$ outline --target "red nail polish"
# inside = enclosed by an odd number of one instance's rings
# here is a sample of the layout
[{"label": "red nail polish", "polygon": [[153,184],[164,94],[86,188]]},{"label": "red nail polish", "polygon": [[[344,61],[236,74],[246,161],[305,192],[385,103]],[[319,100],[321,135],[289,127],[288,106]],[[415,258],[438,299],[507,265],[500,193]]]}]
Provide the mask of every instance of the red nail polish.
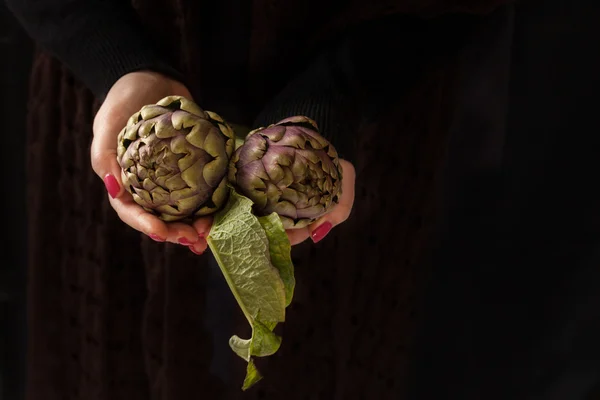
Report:
[{"label": "red nail polish", "polygon": [[194,247],[192,246],[188,246],[188,247],[190,250],[191,251],[195,254],[198,255],[202,255],[203,253],[204,252],[200,252],[196,251]]},{"label": "red nail polish", "polygon": [[193,244],[192,242],[185,237],[182,237],[178,239],[178,243],[182,245],[189,246]]},{"label": "red nail polish", "polygon": [[104,178],[104,182],[106,189],[111,197],[114,198],[117,196],[120,190],[120,187],[115,177],[111,174],[107,174]]},{"label": "red nail polish", "polygon": [[159,236],[155,234],[149,234],[148,236],[152,239],[158,242],[165,242],[166,239],[162,238]]},{"label": "red nail polish", "polygon": [[326,221],[312,232],[311,237],[314,243],[316,243],[320,241],[329,233],[332,228],[332,223],[328,221]]}]

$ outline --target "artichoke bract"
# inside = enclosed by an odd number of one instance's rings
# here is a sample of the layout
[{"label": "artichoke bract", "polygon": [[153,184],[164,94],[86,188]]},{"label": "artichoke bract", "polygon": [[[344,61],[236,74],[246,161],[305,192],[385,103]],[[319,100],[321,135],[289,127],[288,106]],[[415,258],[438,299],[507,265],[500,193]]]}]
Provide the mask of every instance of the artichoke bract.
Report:
[{"label": "artichoke bract", "polygon": [[329,211],[338,202],[342,187],[342,172],[339,162],[339,158],[334,146],[321,135],[316,122],[304,116],[294,116],[267,127],[258,128],[249,133],[244,142],[233,154],[229,171],[229,181],[235,186],[236,190],[253,201],[255,212],[260,215],[267,215],[276,212],[280,216],[285,230],[305,227]]},{"label": "artichoke bract", "polygon": [[228,196],[227,177],[228,166],[235,146],[234,134],[231,128],[218,114],[202,109],[192,101],[180,96],[168,96],[154,104],[145,106],[138,112],[131,116],[127,124],[118,136],[117,160],[122,170],[122,183],[138,204],[164,221],[174,221],[211,214],[222,207]]}]

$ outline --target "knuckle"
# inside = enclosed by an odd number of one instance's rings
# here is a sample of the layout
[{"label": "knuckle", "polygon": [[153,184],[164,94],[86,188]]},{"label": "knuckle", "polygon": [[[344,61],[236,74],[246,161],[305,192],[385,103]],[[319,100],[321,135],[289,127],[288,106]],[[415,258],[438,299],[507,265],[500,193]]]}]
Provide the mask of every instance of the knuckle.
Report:
[{"label": "knuckle", "polygon": [[135,229],[137,229],[129,223],[123,209],[120,207],[116,207],[114,203],[115,201],[116,200],[111,200],[111,204],[117,215],[121,221]]},{"label": "knuckle", "polygon": [[111,206],[112,206],[120,220],[124,223],[137,231],[144,233],[145,232],[141,229],[143,224],[142,225],[141,220],[137,216],[137,212],[133,212],[130,208],[126,206],[118,199],[110,199]]},{"label": "knuckle", "polygon": [[338,205],[332,214],[332,218],[334,221],[335,225],[340,224],[346,221],[349,217],[351,213],[351,207],[348,207],[344,205]]},{"label": "knuckle", "polygon": [[344,215],[339,215],[334,219],[333,224],[335,226],[339,225],[345,222],[348,218],[348,216]]},{"label": "knuckle", "polygon": [[342,223],[346,221],[349,217],[350,213],[348,211],[346,214],[346,212],[342,214],[338,220],[338,223]]},{"label": "knuckle", "polygon": [[92,146],[90,157],[91,157],[91,162],[92,168],[96,173],[100,175],[103,171],[103,166],[105,158],[102,153],[102,152],[96,149]]}]

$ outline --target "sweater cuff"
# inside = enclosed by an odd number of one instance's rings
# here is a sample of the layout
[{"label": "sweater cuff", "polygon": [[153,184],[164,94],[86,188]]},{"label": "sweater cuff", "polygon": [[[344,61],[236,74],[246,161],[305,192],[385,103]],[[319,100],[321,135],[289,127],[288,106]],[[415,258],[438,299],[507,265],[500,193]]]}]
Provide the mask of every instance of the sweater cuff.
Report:
[{"label": "sweater cuff", "polygon": [[271,125],[291,116],[302,115],[312,119],[316,122],[322,135],[334,146],[340,158],[353,162],[355,152],[353,139],[355,135],[350,130],[342,121],[344,117],[332,107],[333,103],[332,99],[322,95],[308,98],[300,98],[275,106],[267,107],[255,121],[254,128]]},{"label": "sweater cuff", "polygon": [[340,158],[353,162],[355,157],[356,140],[360,114],[354,111],[355,105],[351,99],[345,85],[339,80],[334,72],[335,66],[328,57],[321,57],[318,61],[308,68],[305,72],[295,79],[267,105],[254,121],[253,129],[276,123],[283,119],[293,116],[302,115],[312,119],[317,123],[320,133],[334,146]]},{"label": "sweater cuff", "polygon": [[71,41],[61,54],[57,54],[58,58],[90,89],[97,98],[103,100],[114,83],[124,75],[135,71],[150,70],[166,75],[185,84],[182,74],[162,59],[148,43],[149,39],[145,38],[136,30],[123,25],[113,25],[109,27],[105,26],[96,28],[82,34],[81,40]]},{"label": "sweater cuff", "polygon": [[141,42],[134,37],[119,35],[117,31],[97,31],[89,37],[89,42],[80,51],[76,51],[72,54],[80,54],[76,63],[68,59],[67,64],[74,66],[74,73],[81,77],[83,81],[98,98],[103,99],[115,82],[128,73],[145,70],[150,70],[161,73],[184,84],[184,79],[182,74],[151,51],[146,48],[135,47]]},{"label": "sweater cuff", "polygon": [[124,75],[134,71],[149,70],[161,73],[185,84],[183,74],[167,62],[163,56],[158,52],[151,37],[147,36],[131,10],[115,10],[107,8],[100,8],[93,11],[98,13],[92,21],[89,17],[90,11],[82,15],[74,14],[60,20],[60,25],[64,27],[48,39],[41,38],[40,42],[62,62],[66,65],[73,74],[89,88],[96,97],[103,100],[114,83]]}]

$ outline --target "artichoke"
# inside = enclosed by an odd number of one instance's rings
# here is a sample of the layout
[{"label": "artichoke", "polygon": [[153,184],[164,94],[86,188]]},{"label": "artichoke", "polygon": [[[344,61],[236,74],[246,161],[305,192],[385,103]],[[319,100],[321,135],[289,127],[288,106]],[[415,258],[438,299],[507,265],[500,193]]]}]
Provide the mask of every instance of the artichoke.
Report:
[{"label": "artichoke", "polygon": [[180,96],[168,96],[152,105],[147,105],[133,115],[118,136],[117,160],[122,170],[122,182],[126,189],[132,194],[135,201],[145,209],[165,221],[173,221],[210,214],[220,209],[226,200],[228,194],[227,181],[227,170],[235,145],[234,133],[229,125],[216,113],[205,111],[192,101]]},{"label": "artichoke", "polygon": [[253,201],[255,212],[259,215],[267,215],[273,212],[278,213],[286,230],[305,227],[329,211],[338,202],[342,185],[342,172],[336,150],[319,132],[316,122],[304,116],[295,116],[282,120],[275,124],[257,129],[249,133],[244,142],[233,154],[229,171],[229,180],[235,187],[237,191]]}]

